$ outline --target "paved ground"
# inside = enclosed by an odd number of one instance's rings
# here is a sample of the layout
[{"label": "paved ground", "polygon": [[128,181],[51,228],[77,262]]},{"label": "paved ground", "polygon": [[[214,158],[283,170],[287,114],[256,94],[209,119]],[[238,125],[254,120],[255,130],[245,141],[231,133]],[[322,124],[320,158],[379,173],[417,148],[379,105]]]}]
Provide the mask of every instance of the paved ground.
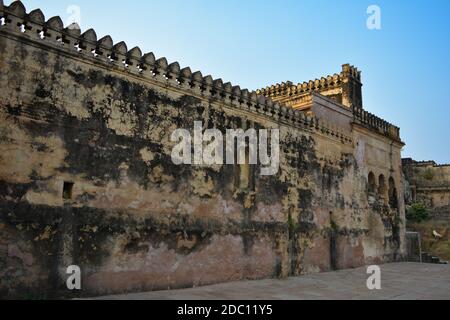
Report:
[{"label": "paved ground", "polygon": [[367,269],[363,268],[311,275],[283,280],[268,280],[236,282],[182,290],[163,291],[103,297],[96,299],[129,300],[214,300],[222,299],[227,300],[280,300],[343,299],[347,300],[388,299],[406,299],[410,300],[427,299],[441,299],[450,300],[450,265],[440,265],[409,263],[396,263],[381,266],[382,278],[382,289],[371,291],[367,289],[366,283],[369,276],[366,273]]}]

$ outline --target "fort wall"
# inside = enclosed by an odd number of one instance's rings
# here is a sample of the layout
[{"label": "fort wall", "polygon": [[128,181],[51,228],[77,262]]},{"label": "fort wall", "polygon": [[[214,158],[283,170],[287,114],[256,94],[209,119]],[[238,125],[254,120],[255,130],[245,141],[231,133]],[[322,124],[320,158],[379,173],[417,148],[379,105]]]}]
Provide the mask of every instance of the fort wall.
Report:
[{"label": "fort wall", "polygon": [[[64,28],[59,16],[47,20],[39,9],[28,13],[19,0],[6,7],[1,2],[0,54],[0,297],[23,297],[26,293],[37,297],[74,296],[65,288],[66,268],[74,263],[82,269],[82,295],[96,295],[197,286],[228,281],[297,275],[399,260],[404,256],[404,204],[401,186],[401,140],[355,119],[345,127],[275,102],[271,99],[180,66],[134,48],[129,51],[124,41],[114,44],[109,35],[98,40],[95,31]],[[202,121],[206,127],[224,131],[229,128],[279,129],[281,142],[280,169],[275,176],[259,176],[259,165],[175,166],[170,157],[174,144],[169,137],[176,128],[192,129],[195,121]],[[378,177],[373,190],[371,175]]]},{"label": "fort wall", "polygon": [[408,204],[417,203],[422,203],[428,207],[435,218],[439,218],[448,219],[450,216],[450,165],[439,165],[433,161],[426,161],[420,162],[409,159],[403,159],[403,165],[405,177],[408,183],[409,192],[407,194],[407,200]]}]

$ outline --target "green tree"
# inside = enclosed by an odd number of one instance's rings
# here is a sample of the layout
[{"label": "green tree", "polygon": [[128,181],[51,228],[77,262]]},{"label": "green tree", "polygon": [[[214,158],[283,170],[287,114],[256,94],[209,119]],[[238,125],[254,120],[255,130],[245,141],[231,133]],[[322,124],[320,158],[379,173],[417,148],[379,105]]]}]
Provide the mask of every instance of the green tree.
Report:
[{"label": "green tree", "polygon": [[421,222],[429,219],[430,215],[429,211],[424,204],[420,203],[414,203],[408,210],[406,216],[408,220],[412,221]]}]

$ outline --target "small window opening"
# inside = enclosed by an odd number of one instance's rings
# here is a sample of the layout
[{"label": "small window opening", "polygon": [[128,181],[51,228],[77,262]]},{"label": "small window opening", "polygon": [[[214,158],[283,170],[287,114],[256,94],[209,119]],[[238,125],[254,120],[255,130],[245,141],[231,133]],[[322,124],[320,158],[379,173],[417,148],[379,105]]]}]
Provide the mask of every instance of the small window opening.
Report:
[{"label": "small window opening", "polygon": [[82,49],[79,43],[78,43],[74,45],[74,47],[77,51],[78,53],[82,53],[83,50]]},{"label": "small window opening", "polygon": [[73,193],[73,189],[74,183],[70,182],[64,182],[63,191],[63,199],[66,200],[71,200],[72,198]]},{"label": "small window opening", "polygon": [[25,33],[27,29],[26,30],[26,25],[22,23],[23,24],[18,24],[20,32],[23,33]]},{"label": "small window opening", "polygon": [[368,178],[368,191],[370,194],[374,194],[376,191],[376,187],[375,174],[374,176],[373,172],[370,172]]},{"label": "small window opening", "polygon": [[380,175],[379,178],[379,186],[378,191],[379,195],[382,199],[386,199],[387,191],[386,184],[386,180],[384,175]]},{"label": "small window opening", "polygon": [[397,191],[395,183],[395,180],[391,177],[389,180],[389,204],[392,209],[398,209],[398,204]]}]

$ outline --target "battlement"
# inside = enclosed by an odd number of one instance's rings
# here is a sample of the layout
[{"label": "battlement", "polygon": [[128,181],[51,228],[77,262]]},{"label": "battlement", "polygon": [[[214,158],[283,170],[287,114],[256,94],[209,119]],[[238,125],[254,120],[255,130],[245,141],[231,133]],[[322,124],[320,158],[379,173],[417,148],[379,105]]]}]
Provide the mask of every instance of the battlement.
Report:
[{"label": "battlement", "polygon": [[257,90],[258,94],[263,95],[272,99],[277,102],[289,104],[295,109],[303,109],[304,105],[309,101],[308,97],[315,93],[320,94],[332,99],[337,103],[346,106],[352,111],[355,123],[362,125],[391,138],[400,141],[400,129],[388,122],[364,110],[362,106],[361,77],[361,72],[355,67],[348,64],[343,64],[341,73],[328,76],[295,85],[291,82],[284,82],[280,84],[273,85],[264,89]]},{"label": "battlement", "polygon": [[274,99],[279,97],[294,96],[308,94],[336,88],[340,88],[345,81],[350,78],[360,83],[361,83],[361,72],[355,67],[348,64],[342,65],[342,73],[331,75],[318,79],[312,80],[295,85],[290,81],[277,84],[255,91],[259,94]]},{"label": "battlement", "polygon": [[184,91],[223,103],[230,106],[269,117],[275,121],[333,137],[344,143],[352,143],[352,138],[342,133],[342,131],[320,120],[288,107],[283,104],[274,102],[269,98],[228,83],[223,83],[222,79],[214,79],[209,75],[204,77],[200,71],[192,72],[189,67],[181,68],[178,62],[169,63],[165,57],[157,58],[152,52],[144,54],[138,46],[129,50],[125,42],[114,43],[111,37],[107,35],[98,40],[95,30],[90,29],[82,33],[78,25],[72,25],[65,28],[60,17],[56,16],[46,20],[42,11],[37,9],[27,13],[26,8],[21,1],[14,1],[10,6],[4,6],[1,0],[0,17],[2,22],[0,26],[0,33],[10,35],[27,42],[31,41],[68,55],[78,58],[121,72],[125,72],[162,86]]},{"label": "battlement", "polygon": [[400,136],[400,127],[395,126],[388,122],[361,108],[353,107],[352,111],[355,123],[365,126],[377,131],[381,134],[389,137],[395,140],[401,141]]},{"label": "battlement", "polygon": [[343,78],[352,78],[360,82],[361,84],[361,71],[357,70],[359,69],[349,64],[345,64],[342,66],[342,70],[341,75]]},{"label": "battlement", "polygon": [[312,80],[295,85],[290,82],[283,83],[274,85],[257,91],[260,94],[270,98],[276,102],[287,103],[294,108],[303,108],[301,104],[297,105],[296,101],[300,101],[305,97],[314,93],[318,93],[329,98],[342,105],[350,109],[353,107],[362,107],[362,93],[361,72],[356,68],[348,64],[343,64],[340,74],[329,75],[320,79]]},{"label": "battlement", "polygon": [[406,158],[402,159],[402,165],[405,166],[424,167],[432,167],[436,168],[443,167],[450,167],[450,164],[439,164],[434,161],[435,160],[419,161],[414,160],[411,158]]}]

